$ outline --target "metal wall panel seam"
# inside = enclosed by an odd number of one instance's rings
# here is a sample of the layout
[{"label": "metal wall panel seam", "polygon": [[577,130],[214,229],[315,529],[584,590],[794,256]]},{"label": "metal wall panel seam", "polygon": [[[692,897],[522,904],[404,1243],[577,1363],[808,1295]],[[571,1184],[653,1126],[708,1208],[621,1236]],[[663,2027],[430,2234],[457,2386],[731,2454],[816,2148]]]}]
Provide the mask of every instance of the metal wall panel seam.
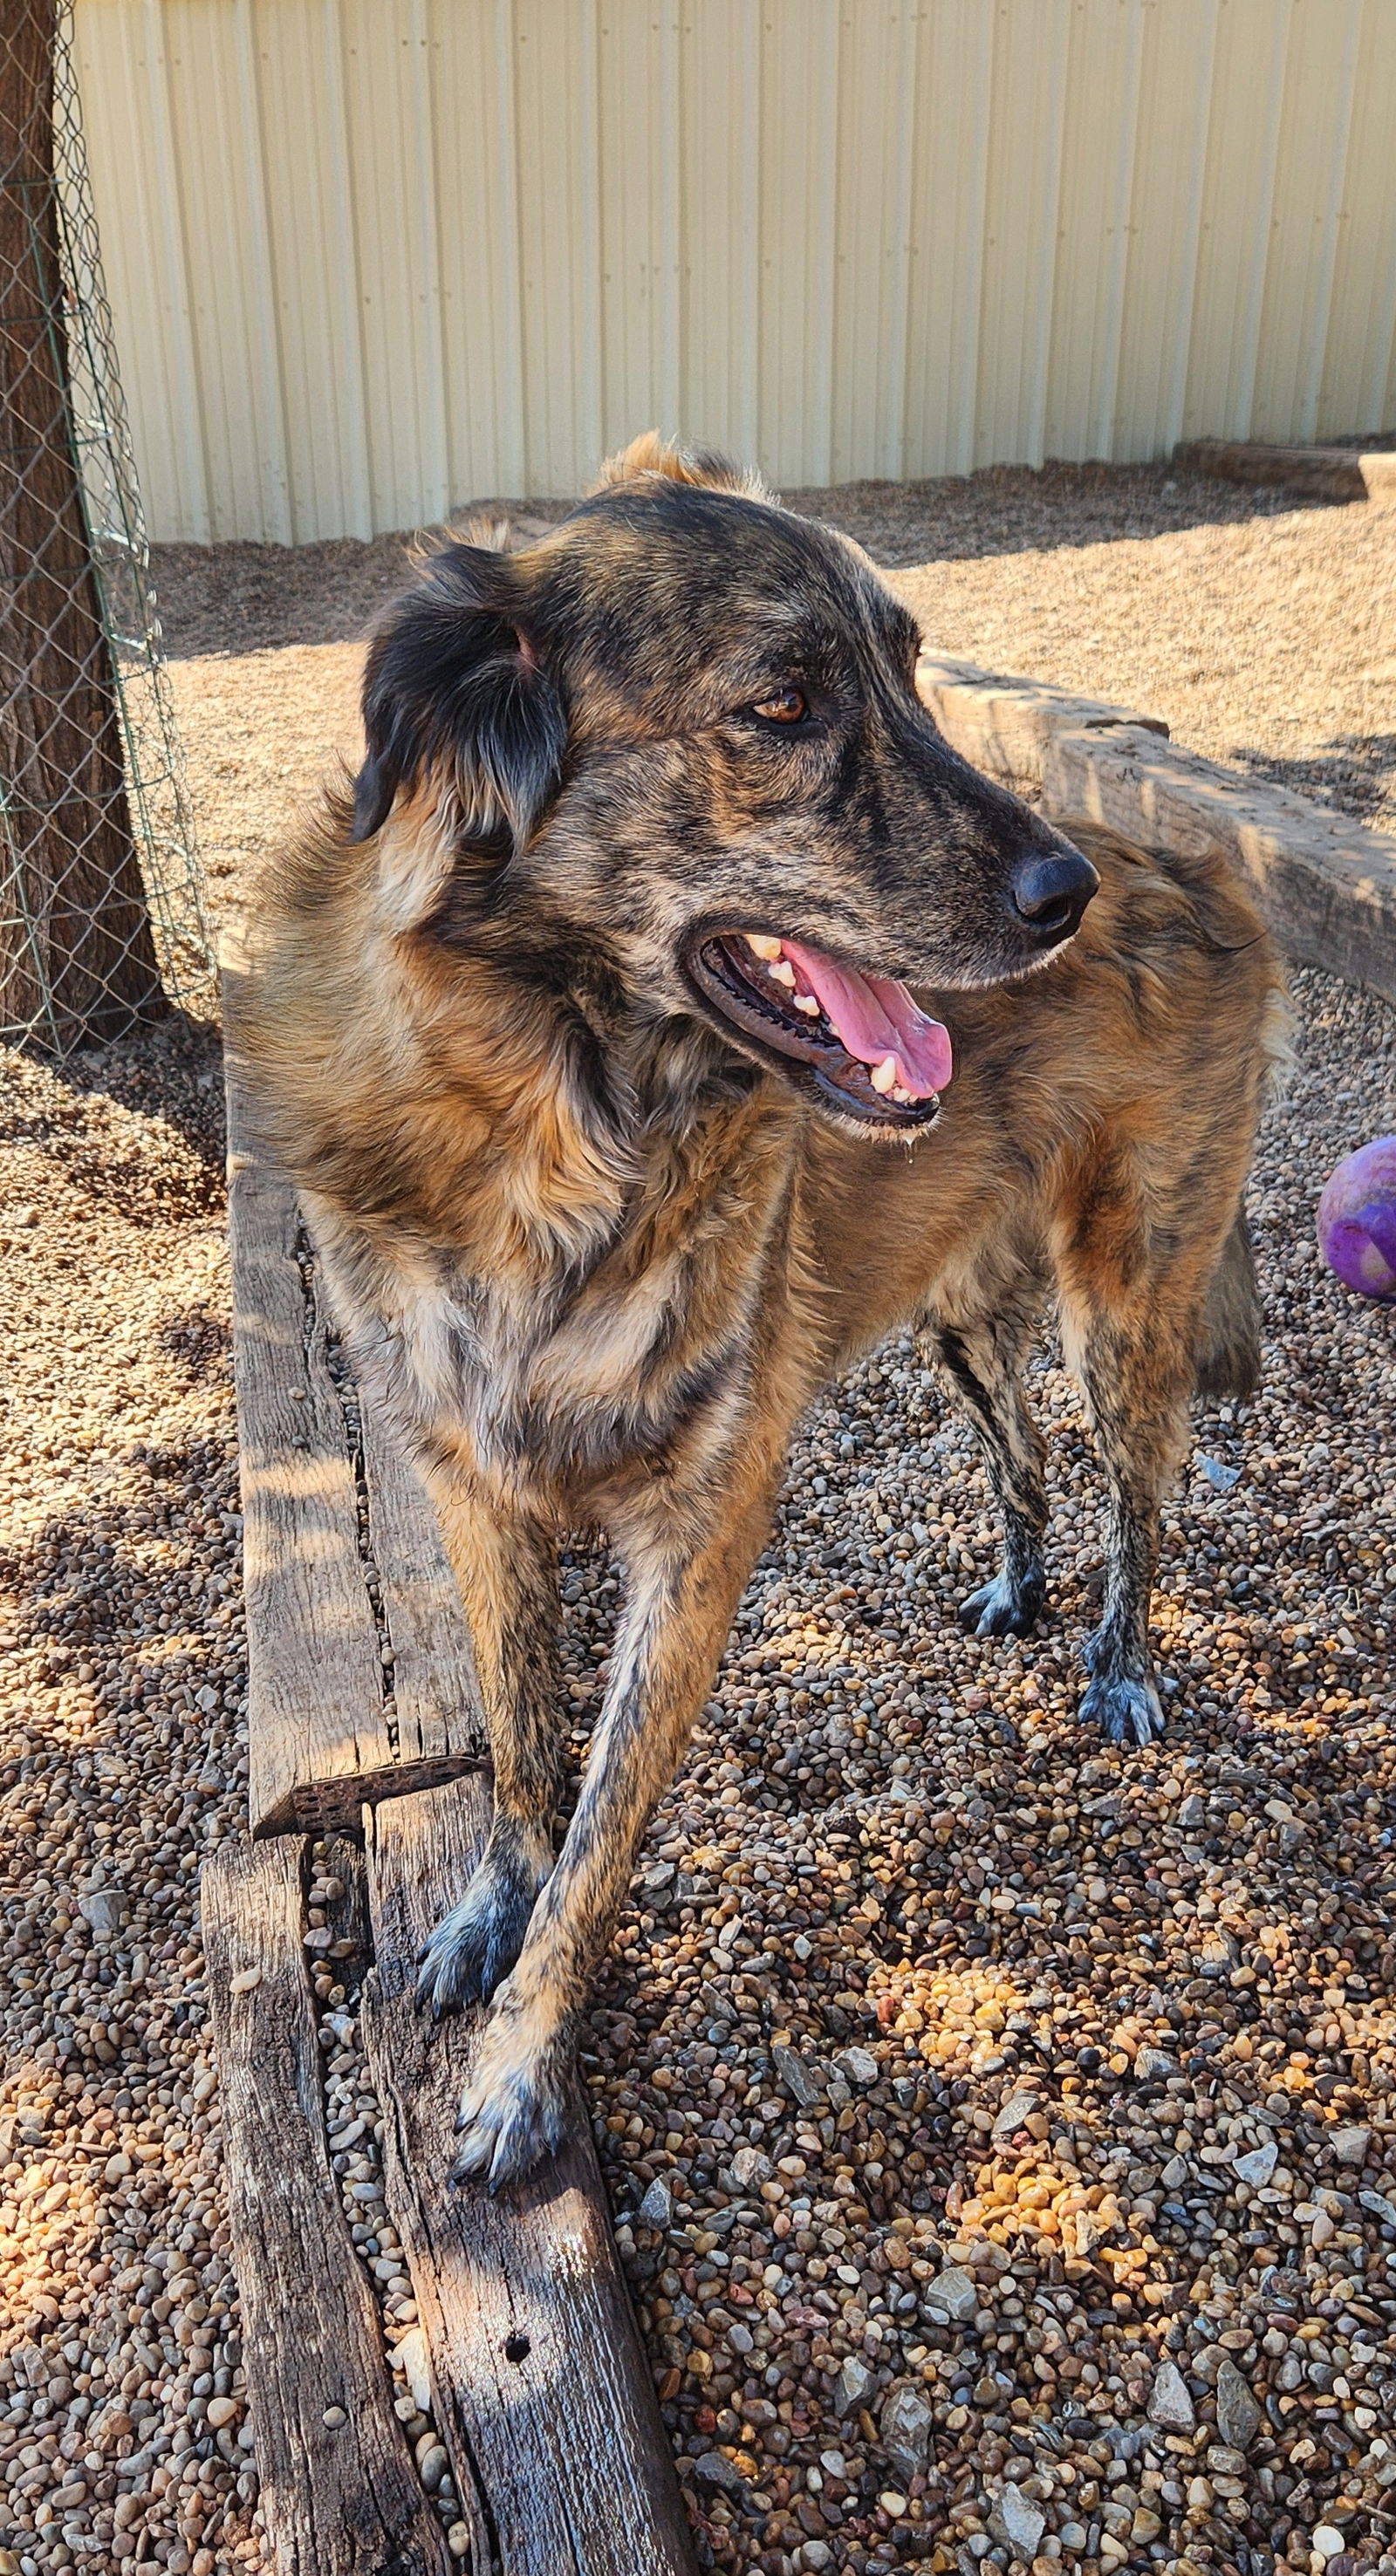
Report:
[{"label": "metal wall panel seam", "polygon": [[889,326],[879,471],[895,480],[907,472],[908,425],[906,416],[910,323],[912,188],[920,17],[913,0],[905,0],[896,15],[901,33],[901,67],[895,129],[894,234],[882,299],[883,327]]},{"label": "metal wall panel seam", "polygon": [[[1359,423],[1361,428],[1381,432],[1396,426],[1396,221],[1389,226],[1386,273],[1369,338],[1372,356],[1362,398],[1364,406]],[[1367,7],[1383,14],[1389,28],[1389,0],[1367,0]]]},{"label": "metal wall panel seam", "polygon": [[840,0],[819,0],[824,26],[821,79],[818,86],[817,109],[809,143],[808,200],[816,210],[815,259],[806,275],[806,320],[809,327],[807,403],[800,482],[818,485],[827,484],[832,468],[836,309],[837,196],[843,19]]},{"label": "metal wall panel seam", "polygon": [[590,483],[603,459],[605,401],[603,375],[604,355],[602,300],[601,113],[599,47],[599,13],[606,0],[574,0],[580,14],[583,73],[576,96],[581,119],[580,188],[580,228],[589,253],[583,265],[584,289],[576,430],[572,477],[575,489]]},{"label": "metal wall panel seam", "polygon": [[504,430],[505,452],[496,458],[491,484],[522,497],[527,488],[527,398],[523,294],[523,249],[520,202],[520,168],[514,0],[494,0],[493,19],[497,57],[495,94],[503,165],[501,176],[503,209],[512,248],[512,258],[499,264],[498,273],[505,283],[504,306],[507,317],[504,348],[494,353],[497,382],[495,418]]},{"label": "metal wall panel seam", "polygon": [[1127,115],[1122,118],[1107,274],[1105,310],[1102,320],[1102,349],[1098,364],[1098,380],[1090,453],[1101,458],[1113,453],[1121,370],[1130,236],[1129,223],[1137,155],[1144,50],[1142,0],[1129,0],[1125,87],[1129,103]]},{"label": "metal wall panel seam", "polygon": [[740,432],[737,443],[742,462],[757,465],[760,436],[762,250],[760,224],[760,151],[764,62],[761,35],[761,8],[743,0],[742,13],[746,26],[745,71],[742,100],[741,152],[744,234],[749,253],[743,265],[743,292],[741,298],[741,333],[747,360],[738,377],[743,389],[740,405]]},{"label": "metal wall panel seam", "polygon": [[431,83],[429,0],[409,0],[412,68],[409,84],[420,231],[424,249],[425,275],[412,283],[423,314],[422,337],[427,357],[428,381],[419,396],[419,421],[426,489],[414,515],[438,522],[446,518],[452,504],[449,468],[450,449],[443,337],[441,240]]},{"label": "metal wall panel seam", "polygon": [[1347,0],[1345,53],[1340,88],[1342,105],[1335,123],[1320,255],[1320,274],[1299,385],[1295,435],[1306,442],[1315,439],[1322,388],[1325,354],[1332,311],[1343,181],[1353,121],[1361,23],[1361,0]]},{"label": "metal wall panel seam", "polygon": [[973,469],[978,441],[978,390],[981,376],[984,305],[984,277],[991,136],[995,21],[993,9],[982,0],[975,0],[973,22],[979,45],[978,69],[972,92],[975,105],[973,136],[973,183],[965,210],[964,227],[969,246],[970,287],[966,301],[959,356],[960,395],[952,472],[967,476]]},{"label": "metal wall panel seam", "polygon": [[656,265],[658,304],[657,416],[675,431],[681,431],[680,396],[683,279],[681,249],[681,217],[683,178],[682,50],[677,0],[660,0],[658,19],[660,119],[660,235]]},{"label": "metal wall panel seam", "polygon": [[275,542],[291,544],[293,532],[284,376],[272,240],[257,44],[253,24],[254,0],[236,0],[234,24],[250,222],[250,281],[251,326],[261,350],[262,371],[258,392],[262,453],[260,478],[266,504],[265,533]]},{"label": "metal wall panel seam", "polygon": [[1275,190],[1278,171],[1289,33],[1292,25],[1294,0],[1286,11],[1276,11],[1276,39],[1271,58],[1271,80],[1267,99],[1266,180],[1257,205],[1253,256],[1243,329],[1243,365],[1236,405],[1236,424],[1231,435],[1242,440],[1252,436],[1261,351],[1261,333],[1270,250],[1273,238]]},{"label": "metal wall panel seam", "polygon": [[[1320,437],[1355,425],[1369,432],[1381,430],[1396,327],[1396,157],[1389,148],[1389,136],[1396,131],[1396,48],[1384,46],[1383,0],[1364,0],[1354,106],[1343,179],[1333,298],[1319,417]],[[1383,148],[1378,161],[1368,140],[1373,131],[1382,136]],[[1354,399],[1358,408],[1350,415],[1347,405]]]},{"label": "metal wall panel seam", "polygon": [[[349,453],[340,448],[337,463],[344,533],[367,539],[376,533],[373,505],[373,471],[367,416],[366,374],[356,220],[343,57],[343,30],[339,0],[319,0],[322,56],[327,76],[326,108],[336,236],[340,249],[337,283],[348,368],[334,417],[342,423],[347,409],[349,428]],[[317,525],[315,535],[329,534]]]},{"label": "metal wall panel seam", "polygon": [[178,172],[178,153],[169,91],[161,0],[144,0],[147,72],[152,106],[151,134],[158,201],[166,239],[173,294],[164,307],[173,327],[172,360],[179,387],[180,405],[175,433],[184,468],[188,530],[193,543],[211,543],[214,532],[204,434],[202,391],[190,317],[188,264]]},{"label": "metal wall panel seam", "polygon": [[1025,461],[1039,467],[1045,459],[1045,433],[1066,112],[1069,23],[1067,0],[1059,0],[1051,58],[1053,80],[1044,120],[1052,136],[1051,159],[1040,219],[1040,241],[1034,297],[1037,319],[1027,388]]},{"label": "metal wall panel seam", "polygon": [[1211,0],[1204,62],[1199,61],[1186,230],[1182,259],[1188,282],[1187,291],[1178,298],[1178,317],[1165,406],[1162,445],[1166,453],[1182,438],[1189,362],[1197,304],[1202,214],[1218,36],[1220,0]]}]

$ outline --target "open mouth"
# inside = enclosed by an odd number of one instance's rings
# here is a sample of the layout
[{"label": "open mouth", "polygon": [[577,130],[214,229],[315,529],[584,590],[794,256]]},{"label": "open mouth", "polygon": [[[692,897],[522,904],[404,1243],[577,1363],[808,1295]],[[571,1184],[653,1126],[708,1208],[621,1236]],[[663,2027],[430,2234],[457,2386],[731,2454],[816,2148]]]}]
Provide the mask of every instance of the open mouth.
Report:
[{"label": "open mouth", "polygon": [[776,1059],[781,1070],[829,1103],[869,1124],[909,1128],[930,1123],[939,1111],[939,1095],[952,1076],[951,1044],[946,1028],[921,1012],[905,985],[842,966],[822,952],[755,931],[704,934],[689,953],[688,968],[703,998],[758,1051]]}]

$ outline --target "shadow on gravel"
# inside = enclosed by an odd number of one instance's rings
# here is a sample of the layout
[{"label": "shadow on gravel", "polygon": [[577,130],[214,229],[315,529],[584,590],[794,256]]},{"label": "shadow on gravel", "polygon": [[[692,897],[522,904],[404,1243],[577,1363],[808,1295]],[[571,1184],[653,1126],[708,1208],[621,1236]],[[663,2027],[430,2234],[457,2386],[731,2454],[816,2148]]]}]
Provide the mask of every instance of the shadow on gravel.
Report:
[{"label": "shadow on gravel", "polygon": [[1337,735],[1321,750],[1291,760],[1246,747],[1234,747],[1228,757],[1257,777],[1348,812],[1379,818],[1389,805],[1396,780],[1396,732],[1377,735]]},{"label": "shadow on gravel", "polygon": [[[178,1013],[119,1042],[78,1053],[59,1066],[37,1046],[0,1051],[0,1063],[6,1067],[0,1116],[0,1145],[35,1144],[71,1179],[119,1214],[138,1219],[149,1212],[152,1158],[155,1154],[162,1215],[172,1218],[213,1213],[224,1203],[226,1152],[221,1034],[214,1025]],[[150,1123],[135,1133],[102,1123],[98,1104],[106,1100]],[[160,1151],[152,1125],[169,1131]]]},{"label": "shadow on gravel", "polygon": [[[18,1543],[0,1548],[0,1592],[7,1598],[14,1696],[3,1726],[5,1738],[21,1730],[35,1743],[60,1740],[65,1765],[97,1741],[120,1742],[128,1729],[164,1722],[198,1737],[207,1727],[194,1693],[211,1678],[222,1693],[240,1689],[244,1673],[240,1640],[208,1626],[211,1578],[221,1575],[235,1588],[238,1576],[236,1468],[227,1443],[210,1437],[166,1448],[139,1443],[120,1459],[112,1491],[93,1493],[77,1511],[63,1510]],[[95,1737],[71,1733],[73,1710],[48,1697],[66,1686],[88,1700],[88,1720],[109,1731]],[[10,1822],[24,1839],[23,1814]]]},{"label": "shadow on gravel", "polygon": [[[908,483],[872,481],[785,493],[787,506],[844,530],[889,568],[1127,539],[1145,539],[1195,526],[1233,524],[1303,509],[1339,506],[1277,488],[1248,487],[1172,470],[1167,464],[1126,467],[1050,463],[1041,469],[991,466],[972,475]],[[407,582],[419,534],[403,531],[366,541],[345,538],[292,548],[243,542],[208,548],[164,544],[151,551],[167,651],[177,659],[361,640],[379,611]],[[509,520],[516,541],[530,542],[568,514],[569,501],[481,501],[466,503],[452,516],[451,533],[462,534],[472,518]],[[1044,534],[1044,509],[1061,509],[1064,534]]]}]

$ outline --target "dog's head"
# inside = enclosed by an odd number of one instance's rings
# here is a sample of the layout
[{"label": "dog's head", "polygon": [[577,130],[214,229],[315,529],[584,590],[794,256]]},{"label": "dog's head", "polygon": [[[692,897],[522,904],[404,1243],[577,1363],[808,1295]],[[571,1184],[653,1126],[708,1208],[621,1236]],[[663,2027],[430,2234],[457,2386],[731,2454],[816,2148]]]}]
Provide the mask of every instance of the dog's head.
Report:
[{"label": "dog's head", "polygon": [[355,838],[382,834],[396,930],[469,947],[613,1024],[616,1013],[699,1022],[731,1049],[793,1081],[838,1119],[899,1134],[929,1123],[951,1069],[947,1034],[912,1002],[909,985],[969,986],[1018,976],[1043,963],[1074,933],[1098,880],[1071,844],[953,753],[916,695],[917,626],[856,546],[768,501],[748,477],[643,440],[610,469],[597,492],[543,541],[513,556],[462,543],[446,547],[389,615],[370,649],[363,705],[369,753],[356,785]]}]

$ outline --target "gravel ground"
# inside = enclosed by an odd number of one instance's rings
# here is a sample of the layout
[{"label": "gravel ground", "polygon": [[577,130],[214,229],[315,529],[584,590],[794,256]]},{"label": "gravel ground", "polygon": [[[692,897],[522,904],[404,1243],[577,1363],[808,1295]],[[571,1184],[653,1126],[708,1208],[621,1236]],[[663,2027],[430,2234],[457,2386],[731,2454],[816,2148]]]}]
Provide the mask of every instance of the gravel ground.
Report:
[{"label": "gravel ground", "polygon": [[[1054,1465],[1053,1611],[1030,1644],[964,1641],[951,1612],[989,1567],[988,1497],[966,1437],[908,1342],[861,1370],[813,1418],[693,1755],[656,1823],[585,2056],[625,2257],[704,2549],[721,2569],[1167,2569],[1396,2571],[1396,1862],[1393,1848],[1391,1315],[1351,1300],[1315,1265],[1312,1201],[1339,1152],[1396,1121],[1392,1015],[1326,978],[1301,975],[1297,1081],[1268,1126],[1252,1199],[1267,1300],[1267,1384],[1254,1408],[1209,1416],[1167,1526],[1156,1619],[1173,1722],[1165,1745],[1121,1758],[1076,1732],[1074,1648],[1098,1593],[1097,1482],[1074,1390],[1048,1351],[1032,1382]],[[10,1397],[0,1761],[5,1802],[0,2155],[0,2573],[158,2564],[184,2576],[259,2566],[194,1894],[202,1852],[242,1826],[244,1689],[214,1036],[181,1026],[53,1072],[5,1058],[0,1264]],[[1149,706],[1202,748],[1289,775],[1292,711],[1338,802],[1370,817],[1381,742],[1372,690],[1396,518],[1103,470],[834,496],[824,505],[897,563],[939,645]],[[354,632],[401,562],[392,546],[167,557],[160,568],[202,824],[224,902],[338,740],[352,746]],[[344,2018],[349,1966],[319,1974],[344,2191],[372,2195],[374,2115]],[[567,1565],[568,1677],[579,1742],[604,1675],[615,1576],[598,1555]],[[389,2230],[358,2236],[407,2329]],[[437,2475],[408,2371],[401,2412]]]}]

